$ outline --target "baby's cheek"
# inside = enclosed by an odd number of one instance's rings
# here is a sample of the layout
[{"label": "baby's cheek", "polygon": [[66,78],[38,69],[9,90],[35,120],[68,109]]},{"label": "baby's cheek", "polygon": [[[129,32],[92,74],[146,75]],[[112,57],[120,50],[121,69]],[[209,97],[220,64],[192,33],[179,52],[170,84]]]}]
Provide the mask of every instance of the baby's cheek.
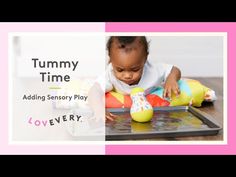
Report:
[{"label": "baby's cheek", "polygon": [[136,76],[137,79],[141,78],[142,73],[137,73]]},{"label": "baby's cheek", "polygon": [[116,78],[121,79],[122,79],[122,73],[116,73]]}]

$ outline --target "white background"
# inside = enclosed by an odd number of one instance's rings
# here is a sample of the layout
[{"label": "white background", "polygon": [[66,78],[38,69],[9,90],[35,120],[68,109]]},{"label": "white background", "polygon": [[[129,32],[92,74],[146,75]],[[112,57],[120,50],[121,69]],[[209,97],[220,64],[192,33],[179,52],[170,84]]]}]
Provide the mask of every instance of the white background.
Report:
[{"label": "white background", "polygon": [[147,37],[150,42],[150,47],[149,60],[167,63],[175,65],[180,68],[182,72],[182,76],[211,77],[223,77],[223,36],[153,36],[151,37]]}]

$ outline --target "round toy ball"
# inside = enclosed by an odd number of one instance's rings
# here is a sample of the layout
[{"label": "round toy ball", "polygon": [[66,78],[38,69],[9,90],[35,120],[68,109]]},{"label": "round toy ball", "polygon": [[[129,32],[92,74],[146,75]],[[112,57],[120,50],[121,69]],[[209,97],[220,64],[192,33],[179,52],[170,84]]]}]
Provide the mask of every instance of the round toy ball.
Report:
[{"label": "round toy ball", "polygon": [[130,111],[131,116],[134,121],[141,122],[147,122],[151,120],[153,116],[153,109],[150,103],[147,101],[145,96],[144,95],[144,89],[139,87],[137,87],[133,89],[132,88],[131,93],[132,105]]}]

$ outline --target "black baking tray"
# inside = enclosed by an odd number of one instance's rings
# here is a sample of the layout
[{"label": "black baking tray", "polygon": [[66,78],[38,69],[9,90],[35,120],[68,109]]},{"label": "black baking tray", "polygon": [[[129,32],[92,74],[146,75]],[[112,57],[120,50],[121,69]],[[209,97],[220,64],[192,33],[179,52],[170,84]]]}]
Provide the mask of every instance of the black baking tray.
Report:
[{"label": "black baking tray", "polygon": [[219,133],[222,128],[216,121],[213,117],[193,107],[189,106],[177,106],[173,107],[154,107],[154,116],[150,122],[142,123],[137,122],[131,119],[130,114],[130,109],[126,108],[112,108],[107,110],[112,113],[119,116],[113,121],[106,121],[106,140],[127,140],[144,139],[164,137],[169,137],[192,136],[215,135]]}]

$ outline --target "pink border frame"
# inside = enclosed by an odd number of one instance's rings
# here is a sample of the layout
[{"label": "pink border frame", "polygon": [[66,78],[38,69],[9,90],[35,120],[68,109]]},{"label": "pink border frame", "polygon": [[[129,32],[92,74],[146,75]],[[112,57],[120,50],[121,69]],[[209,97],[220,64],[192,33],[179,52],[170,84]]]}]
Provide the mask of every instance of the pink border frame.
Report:
[{"label": "pink border frame", "polygon": [[199,23],[193,23],[189,22],[185,23],[167,23],[163,22],[153,23],[124,23],[106,23],[106,32],[227,32],[228,40],[227,46],[228,62],[227,70],[228,80],[227,90],[228,98],[227,108],[228,120],[228,134],[227,145],[106,145],[106,154],[161,154],[159,155],[166,154],[170,155],[173,154],[235,154],[236,152],[236,140],[235,142],[236,128],[235,109],[233,103],[235,96],[235,83],[232,77],[236,75],[235,64],[236,52],[235,48],[236,44],[236,23]]},{"label": "pink border frame", "polygon": [[[0,98],[1,98],[0,105],[1,114],[0,123],[0,154],[104,154],[102,153],[111,154],[236,154],[236,126],[236,120],[234,119],[235,111],[233,104],[233,101],[235,97],[235,82],[233,82],[233,78],[236,74],[235,66],[236,50],[234,49],[236,45],[236,23],[191,23],[186,23],[98,23],[94,24],[88,23],[0,23],[0,77],[2,84],[1,83]],[[168,32],[227,32],[228,38],[228,64],[227,68],[228,82],[227,88],[228,98],[228,105],[227,109],[228,119],[228,134],[227,145],[106,145],[104,152],[104,146],[94,145],[89,146],[85,145],[8,145],[8,121],[7,123],[8,114],[8,45],[7,41],[9,32],[83,32],[81,31],[88,32]]]}]

